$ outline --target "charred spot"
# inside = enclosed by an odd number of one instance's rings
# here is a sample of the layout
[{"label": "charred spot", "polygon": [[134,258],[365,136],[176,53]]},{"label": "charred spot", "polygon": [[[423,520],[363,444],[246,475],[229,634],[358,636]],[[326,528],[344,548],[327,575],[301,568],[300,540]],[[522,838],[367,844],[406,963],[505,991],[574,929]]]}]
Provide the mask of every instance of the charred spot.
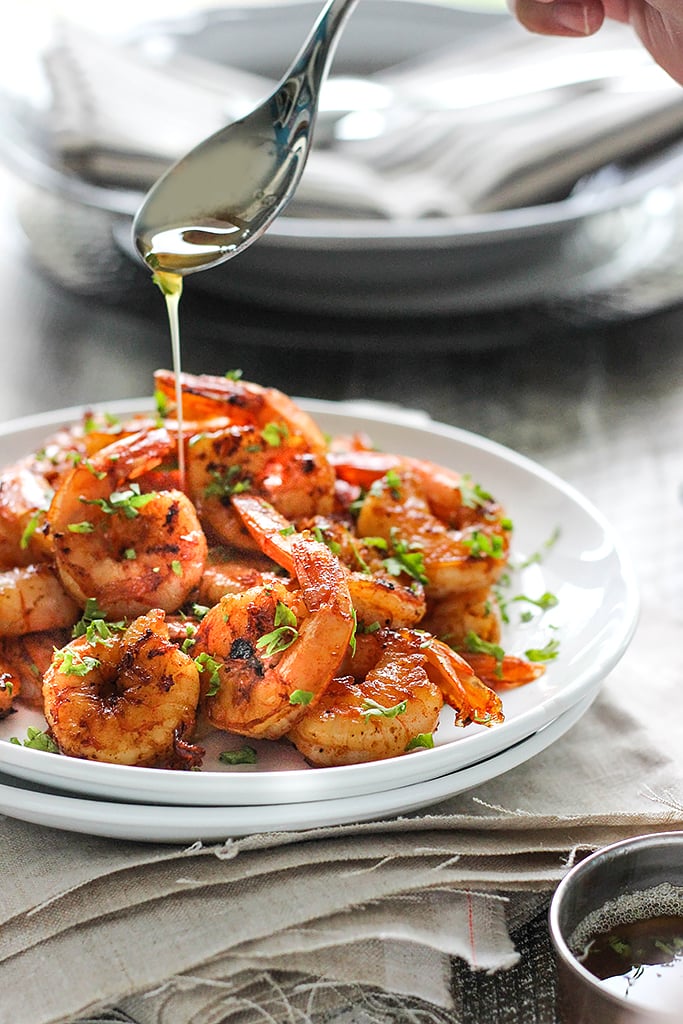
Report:
[{"label": "charred spot", "polygon": [[165,518],[164,527],[168,529],[173,529],[175,523],[179,515],[179,506],[177,501],[173,501],[169,507]]},{"label": "charred spot", "polygon": [[249,641],[243,638],[237,638],[232,643],[229,654],[231,659],[244,661],[249,668],[260,678],[264,673],[263,665],[256,654],[255,649]]},{"label": "charred spot", "polygon": [[230,650],[230,657],[234,659],[246,660],[255,657],[255,652],[253,647],[249,641],[243,638],[237,638],[232,643]]},{"label": "charred spot", "polygon": [[178,554],[180,551],[180,546],[177,544],[170,544],[159,545],[155,545],[149,548],[149,553],[160,554]]},{"label": "charred spot", "polygon": [[316,468],[316,460],[312,454],[308,453],[301,456],[300,462],[302,471],[305,475],[312,474]]}]

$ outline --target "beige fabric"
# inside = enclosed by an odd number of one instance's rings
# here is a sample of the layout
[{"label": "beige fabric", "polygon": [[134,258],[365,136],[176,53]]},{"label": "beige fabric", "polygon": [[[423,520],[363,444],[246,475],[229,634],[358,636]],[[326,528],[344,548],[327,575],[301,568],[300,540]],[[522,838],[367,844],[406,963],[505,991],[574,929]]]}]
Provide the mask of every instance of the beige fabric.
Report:
[{"label": "beige fabric", "polygon": [[631,649],[584,718],[558,743],[509,774],[423,811],[386,822],[232,839],[220,844],[183,849],[82,837],[5,819],[0,822],[0,863],[12,886],[2,885],[0,944],[0,1023],[15,1024],[17,1006],[31,1024],[68,1020],[100,1006],[123,1005],[140,1024],[181,1024],[201,1016],[220,991],[223,1002],[239,993],[274,971],[310,972],[330,984],[351,982],[416,995],[439,1006],[449,1006],[449,957],[459,956],[481,971],[509,967],[517,960],[508,932],[509,897],[518,892],[517,915],[541,893],[551,890],[579,852],[643,831],[683,827],[683,805],[677,764],[683,738],[683,720],[668,713],[677,682],[676,660],[657,658],[657,672],[652,671],[653,652],[665,651],[677,624],[662,614],[645,614]]}]

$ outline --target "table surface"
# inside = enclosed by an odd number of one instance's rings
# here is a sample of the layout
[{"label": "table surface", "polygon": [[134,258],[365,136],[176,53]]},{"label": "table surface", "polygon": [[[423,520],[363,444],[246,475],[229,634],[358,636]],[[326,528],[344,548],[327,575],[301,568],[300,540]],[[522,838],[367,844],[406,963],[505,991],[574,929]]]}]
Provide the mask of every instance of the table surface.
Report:
[{"label": "table surface", "polygon": [[[666,465],[666,455],[680,451],[683,398],[683,306],[637,321],[576,327],[539,315],[441,320],[421,323],[387,322],[302,321],[270,311],[236,308],[210,298],[189,281],[182,302],[183,364],[186,371],[220,373],[239,367],[246,377],[296,395],[334,400],[361,399],[386,401],[426,411],[434,418],[491,437],[589,485],[590,496],[616,524],[629,533],[628,501],[612,501],[602,474],[590,475],[591,460],[599,449],[601,467],[613,461],[625,466],[634,450],[633,479],[649,464]],[[170,364],[170,343],[162,299],[142,270],[119,261],[93,258],[88,283],[81,293],[68,291],[37,268],[16,221],[11,184],[0,176],[0,225],[5,243],[0,252],[0,420],[68,406],[151,394],[153,370]],[[534,963],[548,954],[542,915],[519,940],[527,955],[515,978],[508,976],[506,986],[528,991]],[[669,559],[659,594],[682,605],[683,574],[680,559]],[[476,1010],[492,980],[470,981],[469,1010],[463,1009],[463,1020],[477,1020]],[[626,538],[637,561],[646,561],[651,544],[637,529]],[[528,1009],[504,1018],[512,1024],[550,1019]],[[641,492],[636,500],[657,502],[657,494]]]}]

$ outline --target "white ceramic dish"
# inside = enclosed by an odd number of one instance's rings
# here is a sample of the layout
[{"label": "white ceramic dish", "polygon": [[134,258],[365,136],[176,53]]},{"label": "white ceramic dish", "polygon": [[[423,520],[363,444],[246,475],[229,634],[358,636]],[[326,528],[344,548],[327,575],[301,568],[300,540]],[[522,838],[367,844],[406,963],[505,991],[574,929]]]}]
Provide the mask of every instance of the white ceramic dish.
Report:
[{"label": "white ceramic dish", "polygon": [[[541,551],[543,557],[514,573],[510,594],[538,597],[548,590],[558,597],[557,607],[524,623],[517,621],[528,605],[511,604],[516,611],[502,641],[510,654],[543,647],[552,639],[559,639],[561,653],[537,682],[503,694],[506,722],[491,729],[473,725],[463,730],[451,726],[452,712],[443,713],[434,748],[387,761],[323,769],[308,768],[288,743],[259,743],[259,766],[218,771],[215,745],[206,758],[202,772],[167,771],[105,764],[58,756],[8,742],[12,736],[24,736],[27,724],[44,724],[40,715],[25,710],[0,722],[0,768],[8,774],[67,791],[110,799],[161,804],[236,806],[299,803],[365,796],[431,780],[473,765],[506,750],[546,726],[589,695],[623,655],[636,624],[638,601],[632,570],[603,517],[578,492],[535,463],[495,443],[415,414],[352,403],[338,403],[301,401],[330,435],[365,431],[380,449],[429,458],[472,475],[503,502],[514,524],[514,553],[522,561]],[[70,409],[5,424],[0,433],[4,463],[41,446],[49,432],[79,417],[80,410]],[[149,407],[149,400],[108,404],[107,409],[120,416]],[[217,741],[222,747],[243,745],[224,736]],[[551,547],[543,547],[556,530],[560,534]]]},{"label": "white ceramic dish", "polygon": [[559,739],[588,709],[597,691],[597,685],[593,692],[542,729],[504,751],[478,763],[443,776],[399,788],[360,796],[291,804],[211,807],[137,804],[74,797],[0,773],[0,812],[17,819],[63,830],[116,839],[165,843],[191,843],[198,840],[219,842],[228,838],[263,832],[288,832],[381,819],[414,811],[482,784],[520,765]]}]

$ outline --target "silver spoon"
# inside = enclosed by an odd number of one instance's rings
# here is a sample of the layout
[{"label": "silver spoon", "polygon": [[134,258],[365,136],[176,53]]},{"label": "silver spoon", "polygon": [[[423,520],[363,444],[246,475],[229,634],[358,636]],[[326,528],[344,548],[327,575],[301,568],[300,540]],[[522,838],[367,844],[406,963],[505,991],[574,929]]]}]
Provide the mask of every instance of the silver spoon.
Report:
[{"label": "silver spoon", "polygon": [[292,197],[302,175],[311,144],[320,88],[325,78],[342,28],[358,0],[328,0],[296,59],[274,92],[248,116],[218,131],[173,165],[153,186],[142,203],[133,221],[133,244],[150,269],[183,276],[216,265],[232,257],[259,238]]}]

